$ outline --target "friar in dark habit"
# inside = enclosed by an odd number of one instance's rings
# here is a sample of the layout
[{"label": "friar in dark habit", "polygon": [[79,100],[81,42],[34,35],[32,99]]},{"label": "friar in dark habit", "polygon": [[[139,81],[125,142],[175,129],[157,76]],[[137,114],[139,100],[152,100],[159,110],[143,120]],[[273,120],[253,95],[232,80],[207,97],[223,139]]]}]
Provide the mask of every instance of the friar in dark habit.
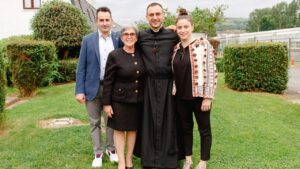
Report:
[{"label": "friar in dark habit", "polygon": [[138,133],[135,151],[136,156],[141,157],[141,161],[143,168],[178,168],[178,159],[184,158],[183,154],[181,158],[179,154],[177,135],[175,110],[172,95],[172,74],[171,59],[174,47],[179,41],[177,34],[171,30],[163,27],[164,13],[162,6],[158,3],[152,3],[148,5],[147,10],[146,17],[149,23],[150,28],[149,30],[141,31],[139,34],[138,44],[141,49],[146,72],[144,96],[144,109]]}]

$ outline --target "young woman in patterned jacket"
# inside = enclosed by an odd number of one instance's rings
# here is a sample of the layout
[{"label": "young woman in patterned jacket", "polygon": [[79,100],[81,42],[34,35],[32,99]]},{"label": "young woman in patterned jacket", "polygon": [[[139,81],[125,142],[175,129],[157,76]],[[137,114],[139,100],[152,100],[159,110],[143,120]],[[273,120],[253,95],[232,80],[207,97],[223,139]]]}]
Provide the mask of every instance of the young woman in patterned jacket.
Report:
[{"label": "young woman in patterned jacket", "polygon": [[180,42],[175,46],[172,61],[174,80],[173,93],[176,97],[176,107],[179,119],[178,122],[180,126],[180,129],[183,135],[183,141],[185,153],[185,160],[183,169],[188,169],[192,168],[193,126],[193,112],[197,123],[201,139],[200,162],[197,164],[196,169],[206,169],[206,162],[210,157],[210,151],[212,142],[210,118],[210,114],[212,103],[212,99],[214,96],[216,86],[217,78],[214,50],[209,41],[203,38],[193,38],[192,34],[194,26],[191,17],[187,15],[186,9],[181,9],[178,17],[176,21],[176,29],[177,33],[180,38]]}]

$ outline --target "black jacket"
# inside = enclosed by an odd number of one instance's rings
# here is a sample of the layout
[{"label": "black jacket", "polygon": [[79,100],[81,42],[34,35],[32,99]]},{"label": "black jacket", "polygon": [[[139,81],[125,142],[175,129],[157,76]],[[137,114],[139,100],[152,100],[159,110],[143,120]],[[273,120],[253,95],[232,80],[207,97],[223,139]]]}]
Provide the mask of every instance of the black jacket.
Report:
[{"label": "black jacket", "polygon": [[137,103],[143,101],[144,76],[144,66],[139,52],[136,50],[134,54],[130,54],[124,51],[123,48],[113,50],[109,55],[106,65],[104,80],[103,85],[103,99],[102,101],[103,105],[110,105],[112,101],[127,103]]}]

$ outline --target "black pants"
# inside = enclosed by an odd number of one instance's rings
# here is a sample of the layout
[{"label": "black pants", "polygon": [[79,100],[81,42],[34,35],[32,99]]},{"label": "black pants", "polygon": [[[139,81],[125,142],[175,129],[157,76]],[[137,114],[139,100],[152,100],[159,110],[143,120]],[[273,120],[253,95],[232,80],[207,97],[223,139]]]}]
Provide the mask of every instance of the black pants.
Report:
[{"label": "black pants", "polygon": [[178,121],[180,126],[182,130],[184,147],[185,151],[185,155],[188,156],[192,155],[193,139],[193,128],[194,124],[193,117],[193,113],[194,113],[196,121],[197,121],[199,133],[200,133],[201,141],[201,160],[209,160],[212,141],[211,129],[210,118],[210,110],[202,113],[201,108],[203,98],[196,98],[192,100],[183,100],[178,98],[177,97],[176,102],[177,111],[179,119]]}]

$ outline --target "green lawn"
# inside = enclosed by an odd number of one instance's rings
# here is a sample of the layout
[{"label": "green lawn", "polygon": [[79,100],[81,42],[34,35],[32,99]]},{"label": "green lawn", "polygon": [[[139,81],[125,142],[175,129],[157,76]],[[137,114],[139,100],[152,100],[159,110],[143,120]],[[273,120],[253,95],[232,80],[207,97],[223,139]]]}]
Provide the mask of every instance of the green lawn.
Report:
[{"label": "green lawn", "polygon": [[[218,88],[214,102],[212,116],[213,142],[211,158],[208,164],[208,169],[300,169],[300,105],[292,104],[284,99],[282,96],[263,93],[236,92],[226,88],[224,84],[223,76],[221,74],[218,84]],[[74,98],[74,84],[68,84],[59,86],[44,88],[38,91],[38,95],[27,102],[16,107],[10,110],[6,110],[8,128],[8,132],[0,136],[0,168],[8,169],[12,168],[27,169],[50,168],[57,169],[63,168],[74,169],[90,168],[93,157],[92,148],[88,125],[56,129],[43,129],[38,127],[38,121],[45,119],[57,117],[73,117],[88,123],[87,115],[84,106],[77,104]],[[195,126],[194,137],[194,163],[196,164],[199,159],[199,137]],[[118,165],[112,165],[108,163],[108,158],[105,156],[103,169],[112,169]],[[139,164],[139,159],[134,159],[135,167],[137,169],[141,168]]]}]

